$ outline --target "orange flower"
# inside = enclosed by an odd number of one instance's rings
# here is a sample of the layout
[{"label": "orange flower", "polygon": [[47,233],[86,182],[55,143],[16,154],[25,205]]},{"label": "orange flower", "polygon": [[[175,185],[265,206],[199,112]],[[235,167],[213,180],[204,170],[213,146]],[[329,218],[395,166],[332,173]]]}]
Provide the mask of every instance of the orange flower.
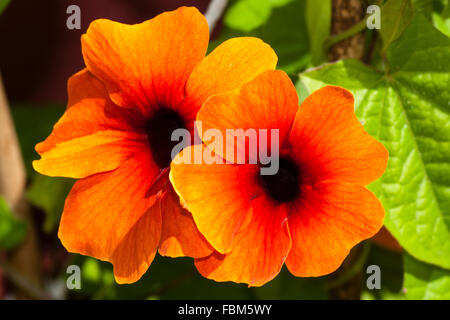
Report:
[{"label": "orange flower", "polygon": [[33,163],[36,171],[51,176],[61,176],[81,179],[75,185],[67,198],[59,229],[59,236],[66,250],[113,262],[117,283],[129,283],[139,279],[151,263],[158,248],[161,255],[202,257],[210,254],[213,250],[197,229],[190,214],[179,206],[179,200],[168,180],[172,148],[177,142],[171,142],[172,131],[177,128],[186,128],[193,131],[193,122],[203,102],[211,95],[231,90],[250,80],[261,72],[275,68],[277,57],[268,45],[256,38],[234,38],[223,43],[205,58],[209,37],[207,21],[195,8],[182,7],[174,11],[164,13],[152,19],[136,25],[127,25],[103,19],[92,22],[82,39],[82,52],[87,68],[72,76],[68,83],[69,100],[67,110],[47,139],[35,146],[42,159]]},{"label": "orange flower", "polygon": [[[363,187],[381,176],[387,165],[388,154],[383,145],[368,135],[354,114],[354,102],[352,94],[343,88],[328,86],[313,93],[298,108],[298,98],[295,89],[287,75],[281,71],[267,71],[235,91],[212,97],[204,104],[197,117],[202,123],[203,130],[216,127],[226,138],[228,129],[279,129],[280,144],[279,171],[274,175],[260,175],[260,164],[179,164],[187,148],[172,162],[170,177],[173,185],[185,205],[191,212],[199,230],[216,250],[208,257],[196,259],[196,267],[203,276],[219,281],[230,281],[247,283],[251,286],[259,286],[276,277],[284,262],[293,275],[305,277],[326,275],[338,268],[353,246],[375,234],[383,225],[384,211],[379,199]],[[191,154],[204,151],[212,146],[189,146]],[[233,162],[224,151],[214,150],[228,161]]]}]

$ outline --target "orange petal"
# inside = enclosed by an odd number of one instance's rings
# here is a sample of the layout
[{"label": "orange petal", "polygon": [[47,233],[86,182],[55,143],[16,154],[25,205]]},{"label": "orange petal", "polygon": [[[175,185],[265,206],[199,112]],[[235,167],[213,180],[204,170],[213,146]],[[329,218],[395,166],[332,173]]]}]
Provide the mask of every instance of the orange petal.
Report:
[{"label": "orange petal", "polygon": [[206,19],[195,7],[181,7],[174,11],[162,13],[154,18],[136,25],[128,25],[104,19],[95,20],[90,25],[86,34],[82,36],[82,48],[84,59],[88,69],[105,84],[112,100],[119,106],[130,108],[137,107],[147,116],[152,109],[159,106],[171,107],[183,100],[186,81],[193,69],[205,55],[209,38],[209,31]]},{"label": "orange petal", "polygon": [[[251,81],[242,86],[239,92],[236,91],[214,96],[209,99],[198,113],[197,120],[202,121],[202,126],[203,132],[209,129],[213,128],[221,131],[226,140],[226,150],[213,150],[231,162],[236,162],[238,155],[243,156],[241,150],[248,152],[248,147],[244,147],[241,143],[235,141],[232,134],[227,133],[227,129],[252,129],[256,130],[259,137],[258,129],[279,129],[279,138],[280,148],[283,143],[289,134],[296,113],[298,109],[298,97],[294,86],[285,72],[281,71],[268,71],[263,73]],[[230,150],[235,149],[234,158],[226,154]],[[268,131],[268,140],[270,143],[270,131]],[[204,143],[209,144],[205,140]],[[212,145],[208,145],[213,149]]]},{"label": "orange petal", "polygon": [[340,87],[327,86],[312,93],[301,105],[295,119],[290,139],[293,154],[297,162],[301,164],[305,182],[311,184],[322,180],[331,179],[357,183],[363,185],[367,185],[382,175],[387,165],[388,153],[385,147],[369,135],[356,117],[354,110],[354,98],[350,92]]},{"label": "orange petal", "polygon": [[144,150],[122,163],[115,171],[99,174],[79,180],[75,184],[66,200],[58,235],[65,248],[70,252],[78,253],[113,262],[116,268],[115,272],[120,282],[127,282],[137,278],[152,259],[160,238],[161,220],[159,208],[152,208],[160,195],[160,193],[150,191],[153,184],[159,174],[159,170],[153,163],[150,153]]},{"label": "orange petal", "polygon": [[276,54],[270,46],[257,38],[249,37],[231,38],[222,43],[216,48],[204,59],[196,66],[188,80],[186,90],[189,97],[199,109],[206,99],[212,95],[225,92],[239,88],[243,84],[251,80],[262,72],[275,69],[277,62],[277,58]]},{"label": "orange petal", "polygon": [[137,282],[147,270],[155,256],[160,238],[161,230],[161,212],[160,199],[158,199],[152,207],[140,217],[123,238],[120,242],[112,255],[111,260],[114,266],[114,273],[116,281],[120,284]]},{"label": "orange petal", "polygon": [[164,256],[176,257],[185,256],[200,258],[210,255],[214,250],[208,243],[198,230],[192,217],[191,213],[182,207],[178,196],[173,189],[171,185],[168,185],[167,190],[162,200],[162,224],[161,241],[159,247],[159,253]]},{"label": "orange petal", "polygon": [[289,251],[290,247],[290,238],[287,223],[287,212],[285,206],[274,206],[262,197],[257,197],[252,203],[253,217],[247,227],[235,236],[231,252],[224,255],[216,252],[209,257],[196,260],[195,264],[200,273],[207,278],[219,281],[231,281],[239,283],[246,283],[250,286],[260,286],[271,280],[279,273]]},{"label": "orange petal", "polygon": [[135,149],[146,143],[146,135],[120,131],[107,130],[97,132],[88,136],[86,136],[59,143],[49,151],[41,154],[41,159],[33,161],[33,168],[38,172],[50,176],[57,176],[75,178],[83,178],[98,173],[114,170],[126,159],[135,152]]},{"label": "orange petal", "polygon": [[46,140],[36,145],[36,149],[39,154],[46,152],[55,147],[57,144],[77,138],[90,135],[102,130],[110,130],[133,131],[129,120],[136,120],[140,118],[136,115],[133,119],[128,118],[126,110],[115,105],[110,101],[107,92],[102,83],[89,73],[86,68],[82,70],[68,79],[68,103],[66,111],[59,121],[56,123],[52,132]]},{"label": "orange petal", "polygon": [[174,188],[188,209],[192,214],[198,229],[215,249],[222,253],[228,252],[231,248],[234,235],[248,219],[251,199],[258,191],[253,182],[254,177],[257,173],[258,168],[253,165],[244,165],[202,164],[179,164],[185,153],[190,152],[192,156],[197,152],[203,152],[205,146],[197,145],[186,148],[175,157],[171,165],[170,179]]},{"label": "orange petal", "polygon": [[301,199],[289,214],[288,223],[292,241],[292,247],[285,263],[292,274],[303,277],[320,276],[334,272],[341,264],[353,246],[364,240],[373,236],[383,226],[384,210],[379,200],[369,191],[361,186],[345,182],[325,181],[312,186],[305,186],[301,191]]}]

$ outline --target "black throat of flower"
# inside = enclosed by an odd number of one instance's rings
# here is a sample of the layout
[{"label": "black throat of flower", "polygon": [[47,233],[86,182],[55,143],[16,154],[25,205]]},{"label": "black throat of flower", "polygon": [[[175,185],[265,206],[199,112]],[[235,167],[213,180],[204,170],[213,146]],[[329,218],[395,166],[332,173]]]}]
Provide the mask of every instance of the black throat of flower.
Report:
[{"label": "black throat of flower", "polygon": [[149,143],[154,161],[160,169],[163,169],[169,167],[172,160],[171,155],[172,149],[180,142],[171,140],[172,134],[176,129],[185,129],[186,125],[183,119],[176,111],[166,108],[161,108],[154,113],[154,114],[148,122],[146,128]]},{"label": "black throat of flower", "polygon": [[289,159],[281,157],[279,160],[279,169],[277,173],[273,175],[261,175],[259,172],[259,178],[263,187],[271,198],[276,201],[281,203],[288,202],[294,200],[298,197],[300,192],[299,169],[297,165]]}]

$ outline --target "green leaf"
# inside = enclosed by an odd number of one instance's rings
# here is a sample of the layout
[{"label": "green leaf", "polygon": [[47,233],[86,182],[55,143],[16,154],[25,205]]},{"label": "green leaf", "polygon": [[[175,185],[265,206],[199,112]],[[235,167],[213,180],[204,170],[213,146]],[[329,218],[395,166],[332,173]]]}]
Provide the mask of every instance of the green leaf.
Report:
[{"label": "green leaf", "polygon": [[413,8],[410,0],[390,0],[382,7],[381,14],[381,28],[379,31],[381,35],[383,42],[383,47],[382,51],[385,51],[391,43],[399,37],[412,20],[413,12]]},{"label": "green leaf", "polygon": [[[403,291],[403,276],[404,272],[403,267],[403,261],[402,254],[396,253],[373,244],[370,246],[370,251],[364,270],[367,270],[367,267],[371,265],[376,265],[380,267],[381,273],[381,289],[370,290],[366,287],[361,298],[364,300],[394,300],[405,299],[405,295]],[[364,277],[367,279],[368,275]]]},{"label": "green leaf", "polygon": [[325,50],[324,44],[330,35],[331,25],[331,20],[332,4],[331,0],[323,0],[319,1],[315,0],[306,0],[306,21],[311,51],[311,61],[313,65],[318,65],[323,62],[327,61],[327,56]]},{"label": "green leaf", "polygon": [[82,271],[83,279],[84,280],[94,283],[99,282],[102,278],[102,273],[101,266],[99,261],[89,257],[87,257],[84,262],[81,268]]},{"label": "green leaf", "polygon": [[279,7],[281,7],[295,0],[269,0],[270,5],[274,8]]},{"label": "green leaf", "polygon": [[20,105],[16,105],[11,108],[25,164],[27,171],[27,175],[31,181],[29,189],[26,193],[26,197],[31,203],[45,212],[46,216],[44,224],[44,231],[49,232],[53,230],[58,223],[63,209],[65,199],[70,189],[73,184],[73,180],[64,178],[52,178],[41,175],[35,172],[32,167],[32,161],[38,159],[39,157],[34,148],[37,143],[44,140],[50,133],[54,125],[64,112],[64,107],[57,105],[42,105],[36,106]]},{"label": "green leaf", "polygon": [[387,74],[381,73],[354,60],[345,60],[301,75],[297,88],[311,92],[327,84],[338,85],[349,89],[355,96],[356,114],[370,134],[385,145],[389,151],[390,156],[387,170],[381,178],[368,187],[377,194],[386,209],[385,225],[405,249],[415,258],[450,269],[450,165],[450,63],[450,40],[439,32],[423,16],[418,15],[411,23],[400,38],[392,44],[388,51],[387,56],[391,66],[391,73]]},{"label": "green leaf", "polygon": [[27,199],[34,205],[44,211],[46,214],[45,220],[43,228],[45,232],[52,232],[58,224],[64,207],[65,200],[74,182],[73,179],[49,177],[34,173],[31,185],[27,191],[26,194]]},{"label": "green leaf", "polygon": [[34,148],[37,143],[42,141],[51,133],[53,126],[62,115],[65,109],[63,106],[57,105],[38,105],[34,106],[26,105],[13,105],[11,109],[12,115],[14,120],[17,133],[28,176],[32,176],[35,172],[32,167],[32,161],[40,158],[39,157]]},{"label": "green leaf", "polygon": [[9,4],[11,0],[0,0],[0,15],[1,15]]},{"label": "green leaf", "polygon": [[433,25],[440,31],[447,36],[450,37],[450,18],[444,18],[440,15],[436,13],[432,13],[432,17]]},{"label": "green leaf", "polygon": [[231,3],[224,17],[224,23],[227,27],[244,32],[249,32],[265,24],[269,18],[272,12],[272,8],[280,8],[290,3],[295,0],[236,0]]},{"label": "green leaf", "polygon": [[423,14],[424,15],[427,17],[429,17],[433,11],[436,0],[411,0],[411,2],[414,12]]},{"label": "green leaf", "polygon": [[22,221],[15,218],[12,212],[8,206],[4,198],[0,196],[0,249],[11,249],[20,243],[23,239],[26,233],[26,223]]},{"label": "green leaf", "polygon": [[429,300],[450,300],[450,271],[442,269],[438,267],[421,262],[408,255],[404,255],[405,273],[405,277],[404,286],[407,299],[420,300],[418,299]]},{"label": "green leaf", "polygon": [[403,263],[402,254],[388,250],[374,244],[372,244],[370,248],[370,252],[366,264],[365,271],[369,265],[378,265],[380,268],[382,273],[381,282],[381,290],[387,290],[394,293],[401,291],[403,282]]},{"label": "green leaf", "polygon": [[227,11],[224,18],[224,22],[228,27],[236,29],[241,31],[248,32],[264,24],[270,15],[271,13],[271,0],[236,0]]},{"label": "green leaf", "polygon": [[309,50],[308,35],[306,30],[305,13],[305,0],[275,0],[278,4],[273,6],[271,15],[263,25],[250,32],[244,32],[241,30],[225,27],[220,37],[211,43],[208,49],[210,53],[217,45],[230,38],[242,36],[251,36],[258,37],[273,47],[278,56],[278,68],[283,70],[290,74],[294,74],[305,68],[309,63]]},{"label": "green leaf", "polygon": [[405,300],[405,294],[402,292],[392,292],[388,290],[381,290],[379,293],[376,289],[374,290],[364,290],[361,294],[361,300]]},{"label": "green leaf", "polygon": [[441,14],[444,19],[450,18],[450,1],[448,0],[443,0],[441,1],[445,1],[444,8],[443,7],[442,12]]}]

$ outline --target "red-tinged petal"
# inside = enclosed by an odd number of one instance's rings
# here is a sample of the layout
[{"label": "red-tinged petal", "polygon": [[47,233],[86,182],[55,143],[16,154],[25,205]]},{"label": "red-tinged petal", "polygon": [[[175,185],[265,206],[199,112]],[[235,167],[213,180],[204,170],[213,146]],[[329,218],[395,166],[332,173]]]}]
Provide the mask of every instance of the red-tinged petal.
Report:
[{"label": "red-tinged petal", "polygon": [[357,118],[354,111],[354,99],[352,94],[345,89],[339,87],[327,86],[312,93],[301,105],[295,119],[290,139],[293,154],[297,162],[301,164],[303,175],[304,183],[312,184],[318,181],[330,179],[351,182],[366,185],[381,176],[386,169],[388,157],[388,153],[384,146],[369,135]]},{"label": "red-tinged petal", "polygon": [[[279,149],[288,136],[298,108],[298,97],[294,86],[285,72],[281,71],[266,71],[241,87],[240,91],[236,91],[210,97],[198,113],[197,120],[201,121],[203,132],[210,129],[218,129],[226,141],[224,150],[214,149],[207,140],[203,142],[232,163],[244,158],[242,151],[249,152],[249,146],[245,147],[239,140],[235,140],[232,133],[228,129],[256,130],[256,135],[260,136],[259,129],[268,129],[267,141],[270,146],[271,129],[279,129]],[[229,150],[233,150],[234,157],[230,156]]]},{"label": "red-tinged petal", "polygon": [[160,238],[162,221],[160,199],[158,199],[135,223],[119,243],[112,256],[111,261],[114,266],[114,273],[116,281],[120,284],[137,282],[147,270],[153,260],[157,250]]},{"label": "red-tinged petal", "polygon": [[175,106],[184,99],[186,81],[194,68],[205,55],[209,38],[209,31],[206,19],[195,7],[181,7],[174,11],[162,13],[154,18],[136,25],[128,25],[104,19],[95,20],[90,25],[86,34],[82,36],[82,48],[84,59],[88,69],[105,84],[112,100],[121,107],[138,108],[147,116],[154,108]]},{"label": "red-tinged petal", "polygon": [[195,119],[195,114],[206,100],[210,96],[239,88],[243,84],[251,80],[262,72],[275,69],[278,59],[272,48],[267,44],[257,38],[249,37],[241,37],[239,38],[233,38],[223,42],[196,66],[189,78],[186,86],[186,90],[188,97],[188,101],[194,105],[192,109]]},{"label": "red-tinged petal", "polygon": [[[122,163],[117,169],[111,172],[103,173],[79,180],[75,184],[66,200],[58,235],[65,248],[70,252],[78,253],[109,261],[115,264],[118,281],[127,282],[137,278],[142,273],[144,266],[149,264],[157,248],[160,236],[161,226],[160,212],[158,208],[153,208],[160,197],[160,192],[151,188],[161,171],[153,163],[149,152],[142,150],[131,158]],[[139,254],[133,260],[129,261],[132,254],[138,250]],[[139,243],[137,239],[142,239],[147,238]]]},{"label": "red-tinged petal", "polygon": [[291,244],[287,222],[287,211],[285,206],[274,206],[262,196],[252,200],[253,217],[247,227],[236,235],[233,241],[233,246],[231,251],[224,255],[216,252],[209,257],[196,260],[195,264],[198,270],[203,276],[216,281],[231,281],[239,283],[246,283],[250,286],[260,286],[271,280],[279,273],[289,251]]},{"label": "red-tinged petal", "polygon": [[133,123],[139,124],[141,117],[137,114],[131,115],[129,110],[124,109],[117,106],[112,103],[103,84],[84,68],[83,70],[70,77],[68,81],[68,103],[66,111],[59,121],[56,123],[52,132],[46,140],[36,145],[37,152],[41,154],[50,150],[60,143],[68,141],[77,138],[90,135],[100,131],[109,130],[134,131]]},{"label": "red-tinged petal", "polygon": [[180,203],[180,199],[173,189],[171,185],[167,185],[167,190],[162,199],[162,224],[161,241],[159,247],[159,253],[164,256],[176,257],[187,256],[195,258],[199,258],[207,256],[213,252],[213,248],[209,244],[197,228],[190,212],[183,208]]},{"label": "red-tinged petal", "polygon": [[301,198],[289,213],[288,223],[292,241],[292,247],[286,260],[286,264],[291,273],[297,276],[306,277],[326,275],[334,271],[340,266],[352,247],[360,242],[373,236],[383,226],[384,210],[379,200],[369,191],[361,186],[345,182],[325,181],[312,186],[304,186],[301,191]]},{"label": "red-tinged petal", "polygon": [[146,143],[146,135],[120,131],[107,130],[97,132],[93,134],[59,143],[49,151],[41,154],[41,159],[33,161],[33,167],[38,172],[50,176],[57,176],[75,178],[83,178],[98,173],[110,171],[115,169],[135,152],[141,145]]},{"label": "red-tinged petal", "polygon": [[186,148],[175,157],[171,165],[170,179],[174,188],[187,208],[192,214],[197,227],[211,245],[219,252],[224,253],[230,251],[234,235],[249,218],[251,200],[259,190],[253,182],[258,170],[257,165],[247,165],[199,164],[183,164],[182,160],[187,152],[193,156],[204,151],[204,146],[197,145]]}]

